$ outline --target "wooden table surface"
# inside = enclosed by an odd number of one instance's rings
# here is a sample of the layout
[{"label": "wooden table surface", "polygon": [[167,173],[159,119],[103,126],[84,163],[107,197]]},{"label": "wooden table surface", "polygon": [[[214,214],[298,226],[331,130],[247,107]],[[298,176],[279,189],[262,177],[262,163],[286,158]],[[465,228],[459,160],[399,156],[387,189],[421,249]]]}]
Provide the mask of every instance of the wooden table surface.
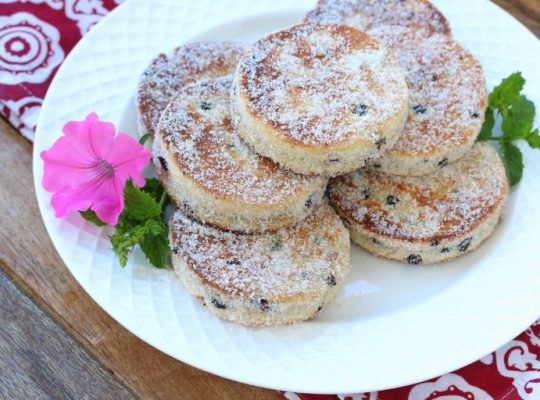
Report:
[{"label": "wooden table surface", "polygon": [[[280,399],[276,391],[247,386],[212,375],[175,360],[146,344],[127,331],[96,305],[72,277],[60,259],[47,235],[39,213],[33,189],[31,156],[32,146],[4,120],[0,120],[0,162],[4,167],[0,177],[0,216],[0,399],[69,398],[128,399],[133,398],[158,399]],[[540,37],[540,0],[495,0],[495,2],[513,14]]]}]

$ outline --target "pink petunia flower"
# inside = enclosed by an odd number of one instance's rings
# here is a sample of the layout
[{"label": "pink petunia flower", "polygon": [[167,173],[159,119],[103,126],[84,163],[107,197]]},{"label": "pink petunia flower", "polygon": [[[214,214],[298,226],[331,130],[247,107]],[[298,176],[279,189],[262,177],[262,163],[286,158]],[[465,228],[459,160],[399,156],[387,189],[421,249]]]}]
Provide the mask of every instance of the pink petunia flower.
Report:
[{"label": "pink petunia flower", "polygon": [[141,172],[148,163],[151,156],[150,152],[133,138],[123,133],[115,134],[115,127],[112,123],[100,121],[96,113],[91,113],[82,121],[70,121],[63,126],[64,136],[57,140],[50,149],[40,154],[44,162],[43,188],[53,193],[51,203],[58,218],[65,216],[70,211],[83,211],[91,208],[101,220],[111,225],[116,225],[124,206],[123,192],[126,181],[131,178],[134,184],[140,187],[144,186],[145,179]]}]

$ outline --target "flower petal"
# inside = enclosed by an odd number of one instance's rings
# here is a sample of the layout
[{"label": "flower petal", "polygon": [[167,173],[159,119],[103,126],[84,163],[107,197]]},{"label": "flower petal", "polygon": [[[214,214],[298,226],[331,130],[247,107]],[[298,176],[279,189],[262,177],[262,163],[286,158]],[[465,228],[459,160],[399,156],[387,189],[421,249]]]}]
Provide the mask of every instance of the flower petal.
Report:
[{"label": "flower petal", "polygon": [[96,113],[91,113],[82,121],[71,121],[65,124],[63,130],[65,136],[72,144],[75,151],[85,158],[104,160],[112,151],[115,134],[115,125],[109,122],[100,121]]},{"label": "flower petal", "polygon": [[63,130],[64,136],[57,140],[50,149],[41,153],[41,157],[44,161],[43,185],[45,189],[54,193],[51,202],[56,212],[56,217],[62,217],[69,211],[83,211],[89,208],[93,209],[101,220],[115,226],[124,207],[123,189],[127,180],[131,177],[137,186],[143,186],[146,182],[141,172],[150,160],[151,154],[145,147],[126,134],[118,134],[115,138],[115,128],[113,124],[101,121],[95,113],[91,113],[82,121],[73,121],[66,123]]},{"label": "flower petal", "polygon": [[98,217],[103,221],[111,225],[116,225],[118,222],[118,218],[124,208],[123,189],[113,177],[97,179],[86,185],[82,185],[74,190],[65,190],[55,193],[52,197],[51,203],[55,211],[55,216],[59,218],[64,216],[70,211],[83,211],[89,208],[95,211]]},{"label": "flower petal", "polygon": [[65,124],[63,130],[65,135],[56,141],[50,149],[41,153],[41,157],[44,161],[44,170],[43,185],[46,190],[53,192],[67,188],[75,188],[95,178],[97,172],[94,167],[114,150],[114,142],[115,128],[112,123],[102,122],[95,113],[91,113],[82,121],[71,121]]},{"label": "flower petal", "polygon": [[128,135],[123,133],[119,133],[116,138],[113,151],[107,160],[113,167],[117,179],[124,184],[127,179],[132,178],[135,185],[142,187],[145,183],[145,179],[141,172],[148,163],[151,157],[151,152],[133,138]]},{"label": "flower petal", "polygon": [[92,168],[97,162],[95,159],[84,159],[74,147],[71,141],[64,137],[60,137],[49,150],[43,151],[40,155],[44,162],[44,173],[42,182],[45,189],[50,192],[54,192],[66,188],[75,188],[86,182],[90,181],[94,178],[96,171]]},{"label": "flower petal", "polygon": [[124,200],[123,193],[124,185],[120,185],[116,179],[107,179],[100,188],[93,200],[92,207],[98,217],[103,221],[111,225],[117,225],[119,217],[124,207]]},{"label": "flower petal", "polygon": [[73,191],[66,190],[64,191],[60,191],[54,194],[51,199],[51,204],[55,210],[55,215],[57,218],[61,218],[65,216],[69,211],[83,211],[88,209],[91,205],[90,199],[82,194],[81,190],[77,190]]}]

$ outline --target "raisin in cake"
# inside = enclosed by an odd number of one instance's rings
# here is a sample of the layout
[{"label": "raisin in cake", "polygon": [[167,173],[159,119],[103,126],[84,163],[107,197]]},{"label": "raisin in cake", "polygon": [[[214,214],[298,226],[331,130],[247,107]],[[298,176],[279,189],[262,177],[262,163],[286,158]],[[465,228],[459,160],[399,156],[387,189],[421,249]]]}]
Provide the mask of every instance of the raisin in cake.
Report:
[{"label": "raisin in cake", "polygon": [[189,84],[201,79],[223,76],[233,72],[239,59],[248,47],[243,44],[224,42],[217,43],[211,42],[192,42],[176,48],[170,55],[160,54],[154,58],[139,79],[136,101],[137,105],[139,132],[141,136],[147,132],[153,137],[157,129],[157,125],[162,112],[180,89]]},{"label": "raisin in cake", "polygon": [[394,145],[401,134],[408,111],[408,93],[404,73],[393,54],[378,40],[355,28],[345,25],[321,25],[308,23],[272,34],[256,42],[249,52],[239,62],[232,95],[238,131],[242,138],[259,153],[298,173],[334,176],[355,170],[368,164]]},{"label": "raisin in cake", "polygon": [[460,159],[471,149],[481,129],[488,100],[488,92],[481,64],[470,52],[449,36],[438,34],[434,34],[428,37],[419,29],[391,26],[387,26],[371,30],[370,34],[376,36],[393,49],[406,73],[409,90],[409,112],[403,133],[393,148],[373,165],[383,172],[400,175],[421,175],[430,173]]},{"label": "raisin in cake", "polygon": [[222,231],[193,221],[180,211],[176,212],[170,223],[170,240],[172,251],[172,260],[175,271],[189,292],[202,300],[209,310],[220,318],[252,326],[289,324],[306,320],[317,316],[326,305],[330,303],[342,287],[346,274],[350,270],[349,249],[350,245],[348,232],[333,209],[327,204],[323,204],[307,219],[294,226],[263,234],[245,234]]},{"label": "raisin in cake", "polygon": [[327,180],[320,177],[300,175],[280,167],[269,159],[258,155],[240,139],[231,121],[230,96],[232,76],[195,82],[181,90],[162,115],[154,141],[153,155],[158,177],[175,203],[193,218],[224,229],[248,232],[270,230],[290,225],[307,217],[322,201]]},{"label": "raisin in cake", "polygon": [[496,150],[489,144],[481,142],[476,144],[461,160],[428,176],[416,177],[405,177],[385,174],[372,169],[355,172],[332,180],[329,187],[330,199],[336,210],[341,215],[350,231],[352,240],[366,250],[381,257],[403,261],[412,264],[431,263],[448,260],[462,255],[477,248],[494,230],[499,221],[508,193],[508,184],[503,164]]}]

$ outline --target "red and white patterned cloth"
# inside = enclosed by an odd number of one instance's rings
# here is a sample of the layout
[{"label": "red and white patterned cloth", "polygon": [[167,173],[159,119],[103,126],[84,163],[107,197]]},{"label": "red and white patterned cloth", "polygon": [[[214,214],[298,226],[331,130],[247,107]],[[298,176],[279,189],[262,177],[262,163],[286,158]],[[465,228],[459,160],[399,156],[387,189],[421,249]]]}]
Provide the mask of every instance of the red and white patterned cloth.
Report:
[{"label": "red and white patterned cloth", "polygon": [[83,35],[122,0],[0,0],[0,111],[28,140],[33,140],[35,127],[43,99],[55,73],[65,57]]},{"label": "red and white patterned cloth", "polygon": [[[28,140],[33,140],[35,127],[43,99],[55,73],[71,49],[83,35],[122,0],[0,0],[0,111]],[[320,396],[281,392],[285,398],[293,400],[328,400],[332,399],[365,400],[540,400],[540,320],[517,338],[483,359],[452,373],[423,383],[377,393]]]}]

